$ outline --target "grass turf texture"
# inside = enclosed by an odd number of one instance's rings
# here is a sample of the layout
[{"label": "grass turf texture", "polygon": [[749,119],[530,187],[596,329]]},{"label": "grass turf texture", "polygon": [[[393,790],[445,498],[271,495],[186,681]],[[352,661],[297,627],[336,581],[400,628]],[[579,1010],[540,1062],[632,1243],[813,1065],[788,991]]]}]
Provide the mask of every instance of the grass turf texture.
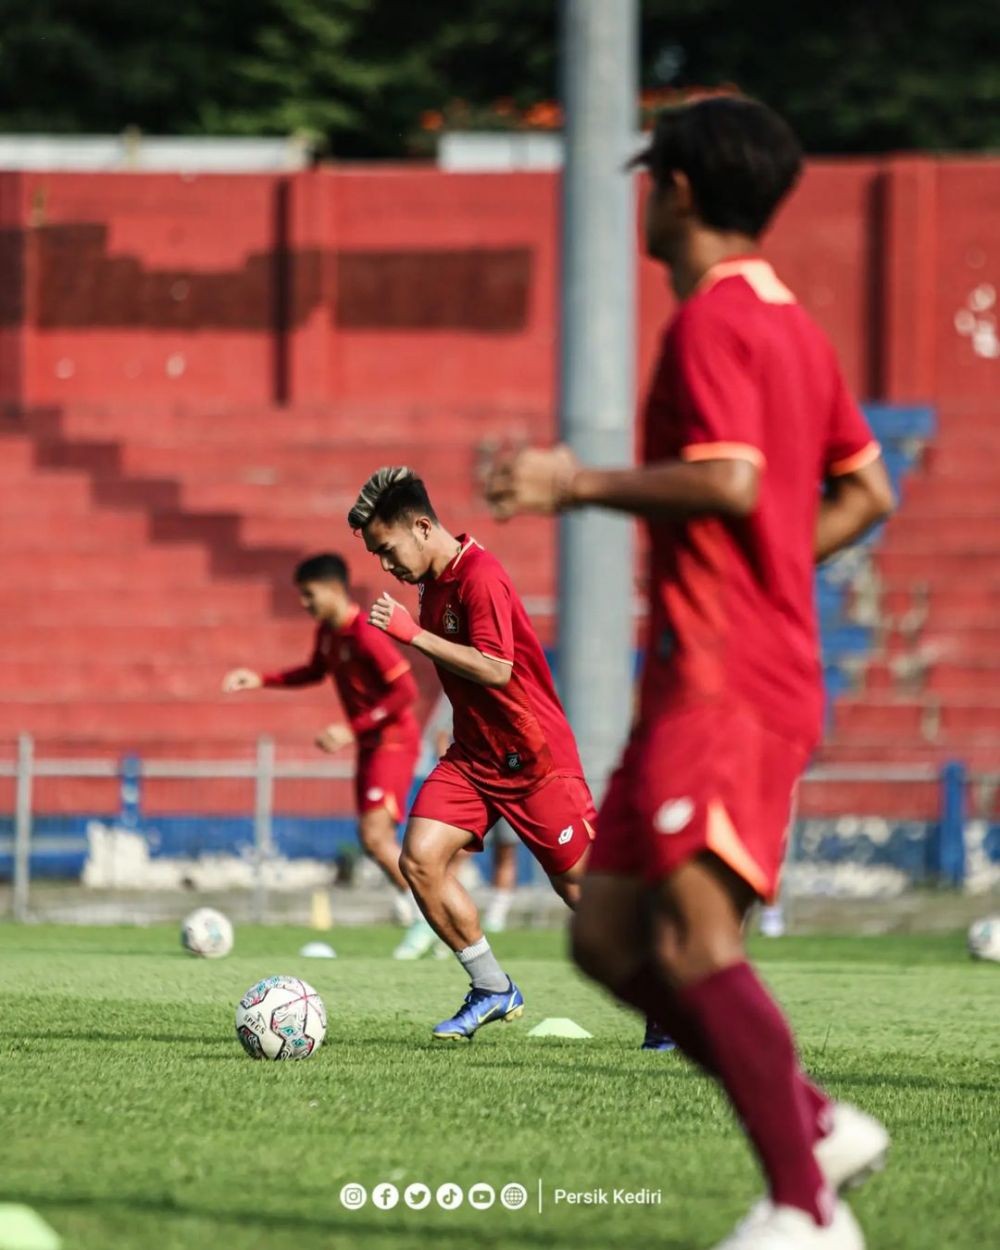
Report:
[{"label": "grass turf texture", "polygon": [[[399,935],[390,929],[336,931],[337,961],[301,960],[295,952],[310,935],[303,930],[242,928],[229,959],[203,962],[181,953],[174,929],[0,928],[0,1057],[0,1200],[30,1203],[63,1235],[65,1250],[253,1250],[288,1244],[299,1250],[454,1246],[693,1250],[715,1244],[761,1190],[752,1158],[716,1091],[675,1055],[638,1052],[641,1026],[569,971],[559,933],[514,933],[496,938],[495,947],[526,993],[525,1020],[486,1028],[474,1043],[434,1044],[428,1029],[460,1004],[465,982],[452,962],[396,963],[386,957]],[[964,1250],[996,1244],[995,1172],[1000,1155],[997,1109],[1000,1090],[1000,967],[970,962],[961,935],[941,937],[804,938],[757,944],[762,970],[793,1018],[808,1067],[833,1091],[884,1118],[894,1135],[890,1167],[852,1200],[872,1247]],[[326,1043],[312,1060],[290,1064],[254,1063],[242,1054],[233,1031],[234,1002],[254,980],[277,971],[303,975],[323,994],[331,1018]],[[531,1195],[524,1211],[437,1208],[345,1211],[338,1200],[343,1182],[395,1185],[522,1181]],[[577,1190],[662,1189],[661,1206],[557,1206],[555,1187]],[[571,1017],[595,1035],[590,1041],[527,1038],[529,1027],[550,1015]],[[538,1178],[543,1180],[544,1211],[537,1210]]]}]

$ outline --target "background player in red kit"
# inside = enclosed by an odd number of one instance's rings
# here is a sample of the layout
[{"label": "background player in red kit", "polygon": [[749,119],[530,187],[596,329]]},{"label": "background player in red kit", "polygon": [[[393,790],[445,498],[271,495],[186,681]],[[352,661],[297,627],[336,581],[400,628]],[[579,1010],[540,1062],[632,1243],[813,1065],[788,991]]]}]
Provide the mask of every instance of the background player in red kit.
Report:
[{"label": "background player in red kit", "polygon": [[420,650],[434,661],[453,712],[453,743],[418,792],[405,833],[401,867],[427,920],[467,971],[472,987],[460,1011],[433,1030],[438,1039],[470,1037],[485,1023],[522,1014],[522,993],[498,964],[483,933],[475,905],[450,868],[462,849],[480,850],[487,830],[503,816],[530,848],[560,895],[574,906],[592,836],[593,806],[576,747],[540,644],[518,596],[501,564],[469,535],[453,536],[439,524],[422,481],[408,468],[380,468],[365,485],[347,519],[385,570],[401,581],[420,586],[419,623],[386,593],[372,606],[370,621],[393,637]]},{"label": "background player in red kit", "polygon": [[756,240],[801,171],[801,149],[786,123],[756,101],[717,97],[662,114],[643,162],[653,175],[645,214],[647,251],[667,266],[681,307],[667,330],[646,406],[643,468],[619,471],[580,467],[567,448],[500,455],[492,467],[486,491],[498,515],[596,505],[645,517],[650,533],[650,625],[639,718],[600,811],[596,841],[572,933],[578,965],[628,1003],[658,1015],[683,1050],[721,1083],[747,1131],[769,1182],[770,1195],[723,1245],[734,1250],[857,1249],[864,1239],[849,1209],[833,1192],[881,1162],[889,1142],[883,1126],[852,1107],[832,1103],[803,1076],[785,1018],[746,960],[742,923],[750,904],[775,893],[794,787],[820,735],[822,691],[813,595],[813,565],[853,541],[892,507],[892,495],[876,443],[846,389],[831,346],[756,250]]},{"label": "background player in red kit", "polygon": [[329,677],[336,686],[348,722],[330,724],[315,739],[322,750],[333,753],[354,744],[357,748],[356,797],[361,845],[380,867],[396,890],[395,911],[402,924],[416,920],[413,899],[399,866],[398,823],[402,821],[420,747],[420,731],[413,711],[417,690],[409,664],[381,631],[370,626],[349,593],[347,566],[340,556],[326,553],[301,561],[293,574],[303,608],[317,621],[312,654],[307,664],[264,674],[245,668],[235,669],[224,677],[223,690],[230,692],[267,688],[291,688],[317,684]]}]

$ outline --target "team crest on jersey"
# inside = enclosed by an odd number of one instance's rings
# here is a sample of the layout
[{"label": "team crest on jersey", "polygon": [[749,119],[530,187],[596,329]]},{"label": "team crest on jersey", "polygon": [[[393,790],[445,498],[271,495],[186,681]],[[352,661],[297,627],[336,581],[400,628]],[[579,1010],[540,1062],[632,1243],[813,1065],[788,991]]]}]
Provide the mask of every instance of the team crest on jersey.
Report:
[{"label": "team crest on jersey", "polygon": [[340,662],[346,662],[351,659],[352,653],[350,645],[346,643],[341,646],[339,653]]},{"label": "team crest on jersey", "polygon": [[445,610],[442,619],[443,627],[445,634],[458,634],[460,624],[458,615],[449,603]]},{"label": "team crest on jersey", "polygon": [[328,657],[332,649],[333,643],[333,639],[331,633],[324,633],[320,641],[320,652],[324,657]]}]

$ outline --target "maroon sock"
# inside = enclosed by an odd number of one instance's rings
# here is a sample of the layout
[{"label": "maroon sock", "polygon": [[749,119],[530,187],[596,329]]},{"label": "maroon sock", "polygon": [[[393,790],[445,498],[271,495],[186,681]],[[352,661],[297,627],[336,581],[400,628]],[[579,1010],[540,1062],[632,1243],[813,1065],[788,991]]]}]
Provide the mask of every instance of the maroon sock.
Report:
[{"label": "maroon sock", "polygon": [[828,1135],[832,1128],[832,1100],[800,1070],[801,1093],[805,1103],[808,1121],[813,1128],[816,1142]]},{"label": "maroon sock", "polygon": [[[718,1077],[707,1043],[696,1022],[680,1003],[676,993],[663,979],[650,963],[646,963],[617,992],[617,996],[652,1020],[671,1036],[685,1055],[713,1077]],[[821,1139],[829,1133],[831,1101],[800,1069],[801,1095],[805,1102],[807,1118],[814,1131],[814,1142]]]},{"label": "maroon sock", "polygon": [[754,1146],[767,1177],[773,1202],[805,1210],[820,1225],[829,1222],[833,1199],[812,1153],[816,1134],[790,1031],[780,1011],[747,962],[741,962],[676,991],[678,999],[705,1039],[715,1074],[727,1093]]},{"label": "maroon sock", "polygon": [[710,1056],[704,1039],[695,1020],[684,1010],[675,993],[649,963],[642,966],[625,985],[617,990],[618,997],[644,1014],[670,1036],[686,1056],[713,1075]]}]

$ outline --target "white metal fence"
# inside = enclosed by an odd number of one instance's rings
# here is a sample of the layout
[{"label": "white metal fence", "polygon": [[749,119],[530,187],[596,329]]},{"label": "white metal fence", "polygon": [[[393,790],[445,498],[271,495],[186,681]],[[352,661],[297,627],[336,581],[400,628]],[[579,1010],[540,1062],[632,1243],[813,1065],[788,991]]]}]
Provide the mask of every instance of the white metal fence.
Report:
[{"label": "white metal fence", "polygon": [[[350,863],[364,863],[355,847],[351,760],[279,760],[273,741],[262,737],[243,759],[59,758],[52,743],[39,755],[31,736],[21,735],[15,753],[0,759],[0,891],[16,921],[68,915],[67,877],[80,898],[81,868],[90,914],[107,919],[143,919],[176,914],[179,893],[186,887],[201,895],[224,894],[246,919],[292,918],[289,900],[296,895],[299,918],[311,891],[331,884],[334,850]],[[981,892],[1000,888],[1000,775],[969,776],[959,763],[942,767],[817,767],[804,779],[802,814],[793,831],[786,875],[786,896],[876,898],[897,895],[915,884],[962,886]],[[535,870],[527,917],[541,923],[551,898],[544,877]],[[390,911],[390,895],[372,866],[368,906]],[[58,884],[37,868],[64,864]],[[131,912],[111,904],[126,894],[134,901]],[[891,812],[878,810],[879,796],[891,795]],[[137,872],[135,855],[144,856],[145,878]],[[108,899],[103,913],[94,903]],[[95,862],[95,846],[105,855]]]}]

